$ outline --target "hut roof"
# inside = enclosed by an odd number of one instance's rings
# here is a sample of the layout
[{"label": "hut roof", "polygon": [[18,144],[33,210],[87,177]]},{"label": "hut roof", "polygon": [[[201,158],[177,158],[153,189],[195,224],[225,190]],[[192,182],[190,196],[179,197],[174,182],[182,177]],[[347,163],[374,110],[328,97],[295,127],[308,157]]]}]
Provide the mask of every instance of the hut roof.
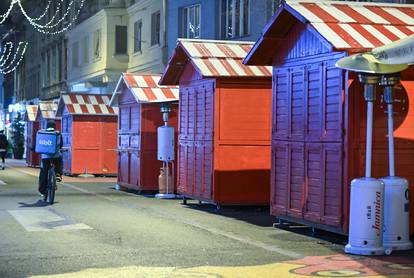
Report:
[{"label": "hut roof", "polygon": [[253,46],[254,42],[236,41],[220,41],[206,40],[184,39],[178,39],[176,48],[160,80],[160,84],[169,85],[177,85],[186,64],[189,60],[202,77],[251,77],[256,78],[271,77],[272,71],[271,67],[255,66],[247,66],[242,64],[242,61]]},{"label": "hut roof", "polygon": [[38,109],[38,105],[26,105],[26,117],[25,115],[26,121],[32,122],[36,121],[36,117]]},{"label": "hut roof", "polygon": [[56,113],[57,116],[62,116],[63,111],[65,106],[68,112],[73,115],[95,115],[116,116],[118,113],[118,109],[110,106],[109,107],[110,95],[98,95],[94,94],[74,93],[70,93],[66,94],[62,94],[62,95],[59,101],[58,109]]},{"label": "hut roof", "polygon": [[158,84],[160,80],[161,76],[159,75],[151,75],[135,74],[125,73],[122,74],[116,87],[110,103],[111,106],[118,106],[119,98],[123,87],[126,86],[130,90],[137,102],[142,103],[156,103],[178,101],[179,97],[179,91],[178,86],[162,86]]},{"label": "hut roof", "polygon": [[355,53],[369,50],[392,42],[414,34],[414,5],[386,3],[331,1],[303,0],[296,1],[286,0],[282,4],[269,23],[265,27],[261,36],[243,62],[249,65],[269,65],[273,62],[269,57],[273,55],[277,47],[295,23],[300,22],[307,24],[308,28],[333,50],[342,50]]},{"label": "hut roof", "polygon": [[40,101],[39,103],[39,107],[37,112],[36,119],[39,120],[41,116],[44,119],[48,119],[52,120],[56,119],[56,114],[57,108],[58,106],[57,101],[53,100],[54,101]]}]

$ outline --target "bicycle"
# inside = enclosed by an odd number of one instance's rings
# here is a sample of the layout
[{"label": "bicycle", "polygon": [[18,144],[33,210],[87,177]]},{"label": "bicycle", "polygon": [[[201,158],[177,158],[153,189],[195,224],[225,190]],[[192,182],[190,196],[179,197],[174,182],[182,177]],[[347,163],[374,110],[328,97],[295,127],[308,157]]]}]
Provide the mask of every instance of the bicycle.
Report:
[{"label": "bicycle", "polygon": [[55,164],[53,160],[54,159],[50,159],[47,176],[47,186],[46,191],[44,195],[44,201],[50,203],[48,204],[53,205],[55,197],[56,185],[56,177]]}]

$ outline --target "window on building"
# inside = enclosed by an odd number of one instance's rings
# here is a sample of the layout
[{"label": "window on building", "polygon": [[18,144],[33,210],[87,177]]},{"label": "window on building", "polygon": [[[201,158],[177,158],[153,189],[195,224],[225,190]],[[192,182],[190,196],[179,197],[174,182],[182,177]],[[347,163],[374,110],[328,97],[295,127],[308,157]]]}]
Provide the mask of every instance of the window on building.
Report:
[{"label": "window on building", "polygon": [[160,21],[161,17],[160,16],[160,11],[157,12],[152,14],[151,17],[151,46],[158,44],[160,44],[160,26],[161,22]]},{"label": "window on building", "polygon": [[238,37],[245,36],[249,34],[250,20],[250,0],[222,0],[222,22],[222,38],[233,38]]},{"label": "window on building", "polygon": [[119,25],[115,26],[115,54],[127,54],[127,26],[122,26]]},{"label": "window on building", "polygon": [[94,32],[94,58],[97,59],[101,57],[101,30],[99,29]]},{"label": "window on building", "polygon": [[89,61],[89,36],[85,36],[83,40],[83,61],[84,63],[88,63]]},{"label": "window on building", "polygon": [[134,53],[137,53],[142,51],[142,20],[141,20],[134,22]]},{"label": "window on building", "polygon": [[188,38],[200,38],[201,28],[200,29],[201,23],[200,25],[201,17],[201,5],[194,5],[187,7],[183,8],[183,37]]},{"label": "window on building", "polygon": [[74,44],[73,42],[72,49],[72,67],[74,67],[74,68],[79,66],[79,44],[80,43],[76,42]]}]

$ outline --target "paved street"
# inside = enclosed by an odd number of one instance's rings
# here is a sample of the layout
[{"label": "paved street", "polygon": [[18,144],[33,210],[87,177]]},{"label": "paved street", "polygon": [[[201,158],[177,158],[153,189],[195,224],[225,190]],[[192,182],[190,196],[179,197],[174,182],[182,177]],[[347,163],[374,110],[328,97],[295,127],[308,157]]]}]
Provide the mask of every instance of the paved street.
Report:
[{"label": "paved street", "polygon": [[13,167],[0,172],[0,277],[290,277],[322,276],[327,277],[367,276],[380,277],[414,277],[414,252],[396,253],[388,257],[365,258],[346,256],[341,252],[346,238],[322,233],[312,238],[309,229],[293,227],[289,230],[271,227],[273,218],[269,217],[266,208],[223,208],[219,213],[211,206],[192,201],[185,207],[180,200],[160,200],[147,196],[138,195],[114,190],[115,178],[82,179],[65,177],[57,192],[57,203],[52,206],[44,206],[36,192],[36,176],[39,170],[23,167],[23,163],[13,162]]}]

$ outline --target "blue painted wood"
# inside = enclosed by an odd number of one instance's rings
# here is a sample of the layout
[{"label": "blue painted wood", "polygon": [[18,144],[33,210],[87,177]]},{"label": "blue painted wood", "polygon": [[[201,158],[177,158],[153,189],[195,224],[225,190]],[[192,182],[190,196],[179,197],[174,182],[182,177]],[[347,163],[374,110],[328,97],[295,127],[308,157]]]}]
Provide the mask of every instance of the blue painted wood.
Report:
[{"label": "blue painted wood", "polygon": [[72,116],[68,111],[66,105],[65,107],[62,114],[61,127],[62,138],[63,142],[63,146],[65,150],[67,150],[62,153],[63,162],[63,166],[64,172],[69,174],[71,173],[72,165],[72,158],[71,154],[72,154],[71,150],[72,146],[72,122],[73,118]]},{"label": "blue painted wood", "polygon": [[344,138],[343,133],[343,113],[344,75],[343,71],[335,67],[336,61],[348,54],[339,52],[332,52],[325,42],[302,23],[298,22],[288,33],[282,46],[275,54],[273,69],[273,110],[272,159],[272,214],[291,217],[299,221],[304,220],[341,229],[343,228],[343,205],[342,200],[345,193],[343,179],[343,172],[345,167],[342,155]]},{"label": "blue painted wood", "polygon": [[305,24],[297,23],[292,28],[284,38],[283,42],[280,46],[275,54],[274,63],[275,66],[279,66],[282,65],[290,60],[306,57],[307,58],[321,54],[330,53],[330,48],[316,36],[307,28]]}]

